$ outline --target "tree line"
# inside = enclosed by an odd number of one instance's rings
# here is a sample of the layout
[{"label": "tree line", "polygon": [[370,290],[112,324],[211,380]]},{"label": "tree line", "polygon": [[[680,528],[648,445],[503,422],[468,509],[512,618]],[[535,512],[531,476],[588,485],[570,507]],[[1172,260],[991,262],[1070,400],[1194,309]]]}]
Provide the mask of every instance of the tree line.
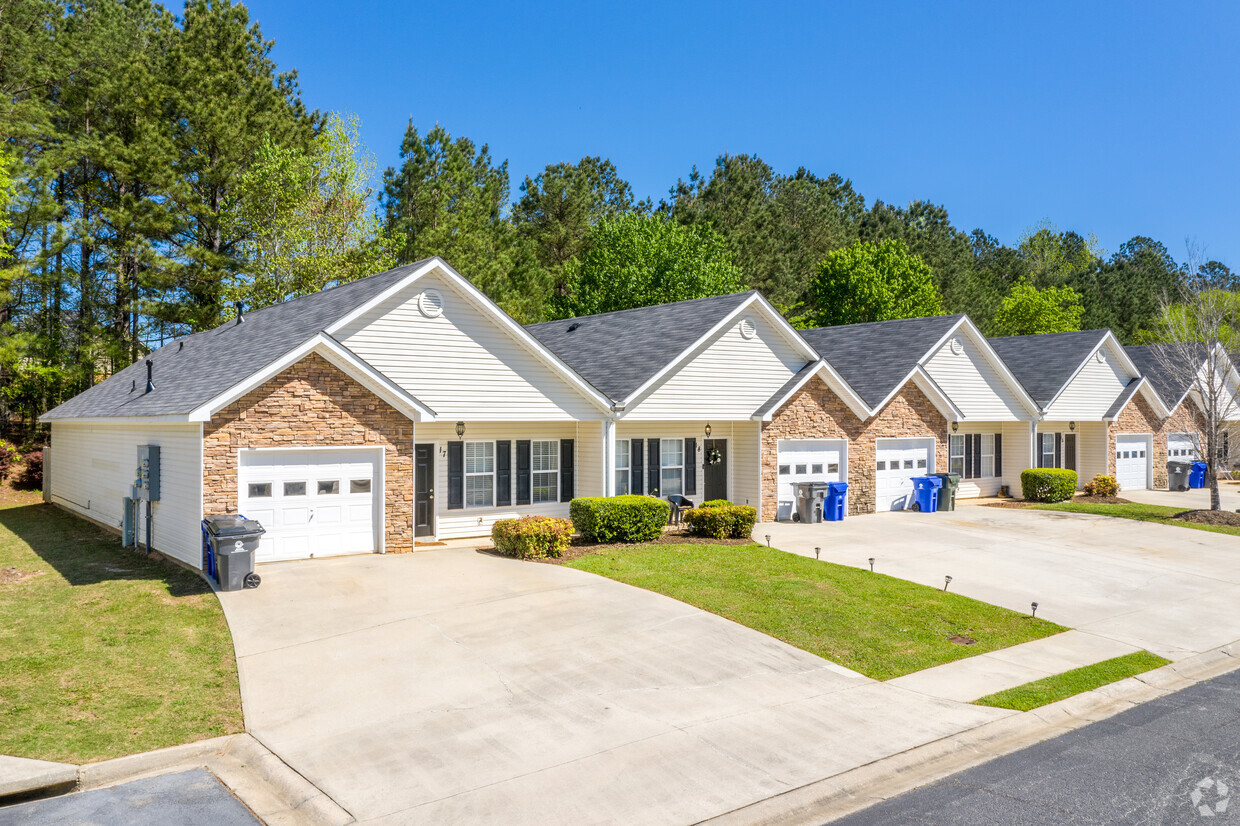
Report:
[{"label": "tree line", "polygon": [[[1186,278],[1186,271],[1157,240],[1137,236],[1107,256],[1093,239],[1043,222],[1010,247],[982,231],[957,229],[942,206],[918,201],[903,207],[868,200],[839,174],[779,173],[755,155],[723,155],[705,175],[694,168],[658,201],[638,200],[611,160],[600,157],[552,163],[514,188],[507,165],[482,145],[437,125],[422,132],[411,122],[401,140],[399,162],[375,180],[374,159],[360,141],[357,120],[307,109],[295,73],[275,66],[269,42],[243,6],[227,0],[190,0],[178,14],[147,0],[0,0],[0,232],[0,391],[6,411],[29,420],[175,337],[221,324],[241,305],[254,308],[438,254],[523,323],[753,288],[760,290],[799,326],[842,323],[933,312],[968,312],[988,334],[1109,326],[1130,342],[1152,326],[1162,296]],[[1192,274],[1233,292],[1237,281],[1225,266],[1212,261]]]}]

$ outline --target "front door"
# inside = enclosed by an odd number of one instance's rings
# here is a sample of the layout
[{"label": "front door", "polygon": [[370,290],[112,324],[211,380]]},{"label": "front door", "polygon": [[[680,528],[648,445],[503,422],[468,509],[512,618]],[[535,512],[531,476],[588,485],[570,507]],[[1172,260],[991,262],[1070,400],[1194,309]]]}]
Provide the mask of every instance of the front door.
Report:
[{"label": "front door", "polygon": [[415,511],[414,518],[415,536],[429,536],[434,534],[434,460],[435,446],[431,444],[415,444]]},{"label": "front door", "polygon": [[[703,446],[704,456],[704,501],[727,498],[728,471],[727,466],[727,441],[723,439],[714,440],[706,439]],[[712,451],[718,451],[718,461],[712,463]]]}]

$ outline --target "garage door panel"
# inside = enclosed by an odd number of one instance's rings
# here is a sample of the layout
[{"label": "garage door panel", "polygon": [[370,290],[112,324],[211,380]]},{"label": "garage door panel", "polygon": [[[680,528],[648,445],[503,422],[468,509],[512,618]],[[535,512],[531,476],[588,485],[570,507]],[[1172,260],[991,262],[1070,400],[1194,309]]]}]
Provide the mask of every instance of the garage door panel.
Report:
[{"label": "garage door panel", "polygon": [[794,507],[793,484],[797,482],[818,481],[822,482],[843,481],[846,461],[846,441],[839,439],[781,439],[777,444],[777,520],[791,520]]},{"label": "garage door panel", "polygon": [[1121,435],[1116,438],[1116,478],[1121,490],[1133,490],[1146,489],[1149,485],[1149,470],[1152,462],[1147,436],[1125,436]]},{"label": "garage door panel", "polygon": [[876,444],[876,510],[881,511],[908,509],[913,503],[913,492],[912,477],[926,475],[933,472],[934,440],[929,438],[881,439]]}]

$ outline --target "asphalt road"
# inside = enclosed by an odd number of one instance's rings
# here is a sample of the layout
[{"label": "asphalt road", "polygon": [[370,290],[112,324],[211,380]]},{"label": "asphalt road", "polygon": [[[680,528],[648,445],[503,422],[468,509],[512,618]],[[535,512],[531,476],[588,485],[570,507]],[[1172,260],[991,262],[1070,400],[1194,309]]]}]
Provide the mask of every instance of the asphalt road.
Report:
[{"label": "asphalt road", "polygon": [[0,826],[63,826],[86,824],[93,826],[261,826],[260,821],[217,779],[204,768],[139,780],[112,787],[46,799],[0,809]]},{"label": "asphalt road", "polygon": [[870,824],[1022,826],[1029,824],[1240,824],[1240,674],[1239,670],[1142,705],[1111,718],[915,790],[835,822],[832,826],[861,826]]}]

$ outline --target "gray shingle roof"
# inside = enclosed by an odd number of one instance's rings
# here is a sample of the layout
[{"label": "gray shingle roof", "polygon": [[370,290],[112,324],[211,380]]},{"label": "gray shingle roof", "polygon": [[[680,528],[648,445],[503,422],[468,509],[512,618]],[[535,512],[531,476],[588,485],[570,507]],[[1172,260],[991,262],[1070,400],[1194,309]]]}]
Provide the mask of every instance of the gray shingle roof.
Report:
[{"label": "gray shingle roof", "polygon": [[757,417],[761,417],[772,411],[792,389],[820,366],[821,362],[815,361],[807,364],[774,393],[753,415]]},{"label": "gray shingle roof", "polygon": [[1108,329],[1086,331],[992,338],[989,342],[1033,399],[1044,409],[1073,377],[1092,351],[1108,333]]},{"label": "gray shingle roof", "polygon": [[[354,309],[384,291],[426,263],[421,261],[244,314],[244,323],[228,322],[222,326],[176,340],[43,415],[45,419],[179,415],[188,413],[299,346]],[[153,362],[153,392],[145,393],[147,358]]]},{"label": "gray shingle roof", "polygon": [[1142,378],[1132,379],[1120,395],[1104,415],[1104,419],[1112,419],[1119,415],[1138,390],[1141,384]]},{"label": "gray shingle roof", "polygon": [[804,330],[798,331],[857,393],[873,409],[900,385],[932,347],[965,316],[951,315],[854,324]]},{"label": "gray shingle roof", "polygon": [[750,292],[703,298],[529,325],[526,330],[598,390],[614,401],[624,400],[675,359],[725,317],[757,292]]},{"label": "gray shingle roof", "polygon": [[[1156,354],[1157,345],[1125,346],[1125,350],[1143,376],[1149,379],[1154,388],[1168,408],[1174,409],[1192,385],[1192,378],[1185,375],[1178,375],[1176,371],[1169,371],[1160,363]],[[1206,349],[1203,344],[1200,348],[1200,360],[1203,364],[1206,359]]]}]

